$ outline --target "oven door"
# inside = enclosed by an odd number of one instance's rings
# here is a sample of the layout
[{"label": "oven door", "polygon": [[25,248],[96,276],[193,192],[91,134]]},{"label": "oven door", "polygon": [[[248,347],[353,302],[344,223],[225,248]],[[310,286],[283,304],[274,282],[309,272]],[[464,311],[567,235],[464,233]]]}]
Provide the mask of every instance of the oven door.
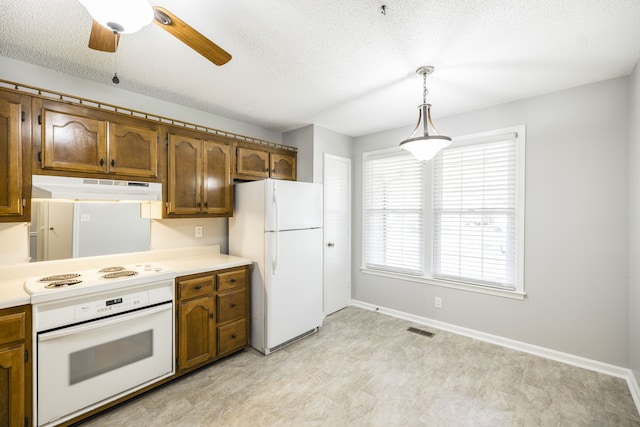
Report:
[{"label": "oven door", "polygon": [[173,303],[169,303],[109,318],[38,334],[37,363],[37,413],[38,425],[45,425],[61,418],[69,419],[172,374],[174,370],[173,341]]}]

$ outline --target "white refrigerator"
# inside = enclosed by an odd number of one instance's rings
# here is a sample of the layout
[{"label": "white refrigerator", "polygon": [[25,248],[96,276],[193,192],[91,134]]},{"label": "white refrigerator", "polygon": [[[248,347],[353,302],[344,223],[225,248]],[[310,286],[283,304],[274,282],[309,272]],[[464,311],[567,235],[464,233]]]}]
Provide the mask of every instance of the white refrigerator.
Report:
[{"label": "white refrigerator", "polygon": [[253,259],[251,278],[251,324],[250,345],[266,355],[298,339],[317,331],[323,321],[323,266],[322,203],[322,185],[303,182],[267,179],[235,184],[235,199],[234,216],[229,219],[229,254]]}]

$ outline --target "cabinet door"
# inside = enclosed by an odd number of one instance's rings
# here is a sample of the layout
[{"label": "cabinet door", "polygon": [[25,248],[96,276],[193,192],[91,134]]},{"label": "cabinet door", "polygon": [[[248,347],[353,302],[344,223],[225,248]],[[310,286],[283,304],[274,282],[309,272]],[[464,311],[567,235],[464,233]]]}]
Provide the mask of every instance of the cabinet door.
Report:
[{"label": "cabinet door", "polygon": [[232,203],[231,162],[231,155],[230,146],[224,143],[211,141],[203,141],[203,172],[204,176],[203,183],[203,196],[204,212],[208,214],[225,215],[231,215],[233,210]]},{"label": "cabinet door", "polygon": [[43,109],[42,114],[42,168],[94,173],[107,171],[106,130],[106,122],[99,120]]},{"label": "cabinet door", "polygon": [[0,426],[20,426],[25,424],[25,364],[24,360],[25,348],[24,344],[15,347],[4,349],[0,349]]},{"label": "cabinet door", "polygon": [[0,100],[0,215],[22,215],[23,211],[22,198],[23,198],[22,185],[22,143],[21,120],[21,105],[18,103],[10,102],[6,100]]},{"label": "cabinet door", "polygon": [[151,177],[157,177],[158,173],[157,168],[157,149],[158,137],[157,130],[153,129],[109,122],[109,171],[113,173],[132,176]]},{"label": "cabinet door", "polygon": [[296,180],[296,164],[297,156],[296,154],[282,153],[271,153],[270,158],[270,162],[271,176],[272,178],[288,180]]},{"label": "cabinet door", "polygon": [[179,336],[178,340],[179,362],[179,369],[186,369],[197,365],[207,361],[215,357],[216,345],[216,339],[214,307],[214,296],[208,296],[180,302],[179,307]]},{"label": "cabinet door", "polygon": [[167,214],[197,214],[201,212],[202,208],[202,142],[201,140],[184,136],[171,134],[169,137],[169,148],[168,161],[169,165],[168,182],[168,199]]},{"label": "cabinet door", "polygon": [[242,147],[236,147],[236,176],[251,179],[260,179],[269,177],[269,152],[261,150]]}]

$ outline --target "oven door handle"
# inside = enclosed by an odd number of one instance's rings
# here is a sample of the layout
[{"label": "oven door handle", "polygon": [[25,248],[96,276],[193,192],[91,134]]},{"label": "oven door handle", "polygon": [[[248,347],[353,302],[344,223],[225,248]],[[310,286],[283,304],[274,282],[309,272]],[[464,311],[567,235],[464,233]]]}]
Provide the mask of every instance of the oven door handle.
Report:
[{"label": "oven door handle", "polygon": [[66,336],[73,334],[92,330],[98,328],[117,324],[163,311],[171,308],[170,301],[157,306],[133,312],[127,313],[111,318],[92,321],[88,323],[61,329],[49,332],[38,334],[38,341],[41,342]]}]

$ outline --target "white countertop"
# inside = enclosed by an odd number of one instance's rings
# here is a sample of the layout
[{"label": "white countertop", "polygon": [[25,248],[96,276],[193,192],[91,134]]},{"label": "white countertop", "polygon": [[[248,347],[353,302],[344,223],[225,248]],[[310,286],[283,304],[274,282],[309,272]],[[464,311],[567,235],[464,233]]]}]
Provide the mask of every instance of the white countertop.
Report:
[{"label": "white countertop", "polygon": [[30,296],[24,289],[25,279],[29,277],[65,273],[77,270],[92,269],[120,263],[147,262],[157,262],[163,264],[176,272],[176,276],[186,275],[247,265],[253,262],[248,259],[220,253],[219,245],[205,246],[171,249],[92,257],[32,263],[27,263],[0,267],[0,309],[22,305],[30,303]]}]

